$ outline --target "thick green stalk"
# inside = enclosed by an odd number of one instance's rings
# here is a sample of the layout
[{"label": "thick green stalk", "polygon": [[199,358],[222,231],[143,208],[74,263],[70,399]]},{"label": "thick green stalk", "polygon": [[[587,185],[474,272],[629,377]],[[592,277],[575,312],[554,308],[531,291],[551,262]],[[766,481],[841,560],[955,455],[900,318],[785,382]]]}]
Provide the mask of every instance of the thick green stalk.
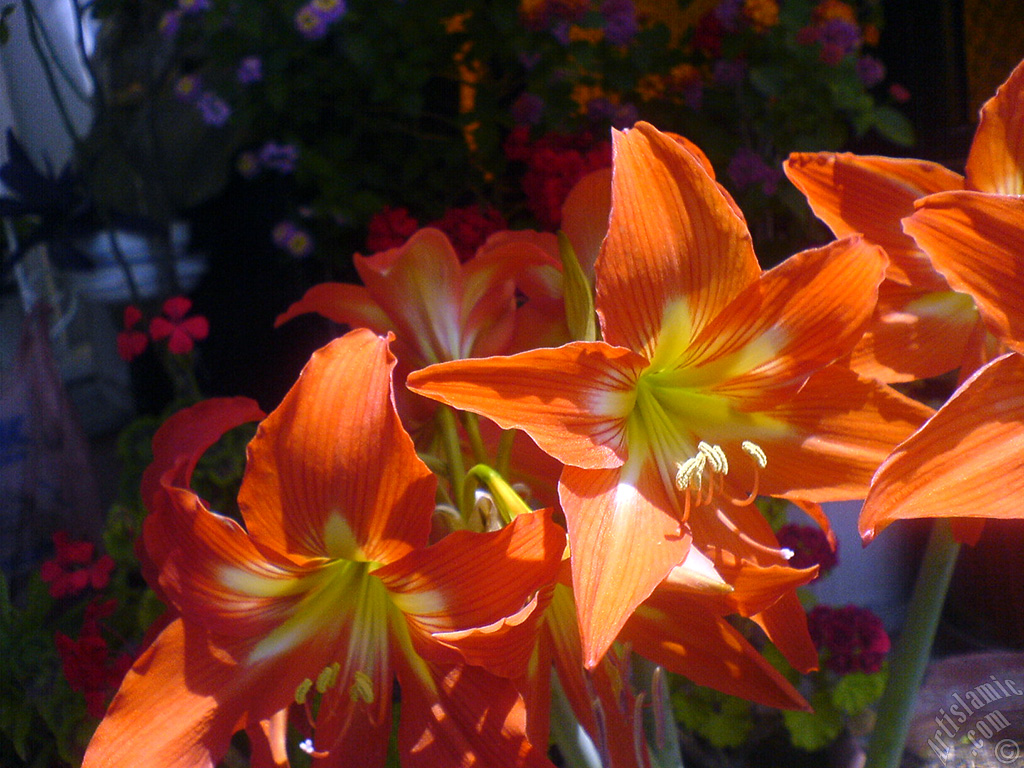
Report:
[{"label": "thick green stalk", "polygon": [[871,739],[864,768],[898,768],[903,754],[917,694],[922,682],[960,545],[953,538],[948,519],[939,519],[933,523],[926,549],[915,584],[905,622],[896,643],[891,660],[888,681],[878,707],[877,725]]},{"label": "thick green stalk", "polygon": [[[437,416],[439,430],[447,462],[449,479],[452,490],[452,498],[459,504],[463,503],[463,489],[465,482],[465,467],[462,455],[455,412],[447,406],[442,406],[438,409]],[[472,509],[459,509],[464,521],[469,519]]]}]

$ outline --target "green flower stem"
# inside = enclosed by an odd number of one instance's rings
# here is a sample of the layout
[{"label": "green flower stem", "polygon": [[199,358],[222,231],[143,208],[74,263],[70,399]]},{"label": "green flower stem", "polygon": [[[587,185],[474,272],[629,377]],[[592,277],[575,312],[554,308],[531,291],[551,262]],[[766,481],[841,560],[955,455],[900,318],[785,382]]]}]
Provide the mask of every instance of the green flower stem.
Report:
[{"label": "green flower stem", "polygon": [[564,764],[576,768],[603,768],[601,757],[597,748],[575,716],[559,681],[557,674],[552,671],[551,680],[551,698],[550,727],[551,739],[558,748],[564,760]]},{"label": "green flower stem", "polygon": [[511,460],[511,453],[516,433],[515,429],[502,430],[499,440],[495,465],[497,472],[503,476],[508,477]]},{"label": "green flower stem", "polygon": [[474,413],[462,412],[462,421],[465,428],[476,463],[488,463],[489,457],[480,432],[478,416]]},{"label": "green flower stem", "polygon": [[[466,472],[462,456],[455,413],[450,407],[443,406],[438,409],[437,416],[443,447],[447,461],[449,480],[451,484],[453,499],[460,504],[464,503],[463,492]],[[468,509],[460,507],[460,513],[464,521],[468,521],[473,509],[471,505]]]},{"label": "green flower stem", "polygon": [[871,739],[864,768],[898,768],[904,751],[915,700],[923,678],[960,545],[953,538],[948,519],[939,519],[933,523],[904,624],[896,643],[891,660],[888,680],[878,707],[877,725]]}]

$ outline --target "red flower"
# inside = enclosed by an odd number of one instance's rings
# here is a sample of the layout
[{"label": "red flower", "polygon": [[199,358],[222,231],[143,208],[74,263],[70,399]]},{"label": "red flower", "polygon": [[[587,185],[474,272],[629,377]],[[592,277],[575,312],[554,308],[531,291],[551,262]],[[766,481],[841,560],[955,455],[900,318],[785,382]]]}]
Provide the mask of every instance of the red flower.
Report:
[{"label": "red flower", "polygon": [[55,636],[55,643],[62,662],[63,673],[72,690],[82,693],[85,697],[88,713],[94,718],[102,718],[108,701],[131,666],[133,660],[129,654],[122,654],[115,659],[111,659],[107,642],[100,633],[99,620],[110,615],[116,607],[115,601],[110,600],[99,603],[90,603],[86,608],[86,617],[79,637],[74,639],[58,631]]},{"label": "red flower", "polygon": [[879,670],[890,648],[890,640],[879,617],[868,609],[853,605],[838,607],[819,605],[808,614],[808,629],[815,644],[823,654],[823,663],[829,669],[839,674],[846,674],[857,671],[873,673]]},{"label": "red flower", "polygon": [[819,578],[835,567],[838,561],[837,552],[829,542],[827,534],[819,528],[814,526],[794,524],[787,524],[780,528],[777,535],[780,546],[794,552],[788,563],[790,567],[800,569],[807,568],[817,565],[819,569]]},{"label": "red flower", "polygon": [[163,305],[163,315],[153,319],[150,324],[150,334],[154,342],[168,338],[168,349],[174,354],[184,354],[193,350],[194,342],[205,339],[209,331],[209,321],[202,315],[186,317],[193,303],[183,295],[169,298]]},{"label": "red flower", "polygon": [[368,252],[375,253],[400,247],[420,228],[417,220],[411,216],[406,208],[386,206],[376,213],[369,221],[366,245]]},{"label": "red flower", "polygon": [[93,543],[71,541],[66,532],[60,531],[52,535],[57,554],[54,558],[43,563],[40,572],[41,578],[50,585],[49,594],[55,598],[78,594],[89,586],[100,590],[109,583],[110,574],[115,565],[113,559],[108,555],[103,555],[93,563],[94,549]]},{"label": "red flower", "polygon": [[129,362],[144,352],[148,344],[148,338],[145,332],[134,328],[142,319],[143,315],[140,309],[134,305],[128,305],[124,311],[124,330],[118,333],[117,340],[117,350],[122,359]]},{"label": "red flower", "polygon": [[479,205],[472,205],[461,208],[452,208],[447,210],[442,218],[430,225],[439,229],[447,234],[461,262],[471,258],[478,249],[487,239],[493,233],[507,229],[507,222],[499,211],[492,207],[483,207]]}]

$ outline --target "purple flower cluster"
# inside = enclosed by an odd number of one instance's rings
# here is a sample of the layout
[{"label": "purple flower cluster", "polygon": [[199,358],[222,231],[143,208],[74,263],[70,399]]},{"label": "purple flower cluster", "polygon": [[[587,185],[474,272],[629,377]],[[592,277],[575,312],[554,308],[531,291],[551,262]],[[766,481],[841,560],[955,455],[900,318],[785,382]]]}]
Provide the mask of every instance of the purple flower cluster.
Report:
[{"label": "purple flower cluster", "polygon": [[295,145],[288,143],[278,143],[270,141],[266,143],[255,152],[251,151],[244,152],[239,155],[236,166],[240,174],[246,178],[252,178],[263,170],[271,170],[284,175],[294,172],[298,158],[298,149]]},{"label": "purple flower cluster", "polygon": [[516,125],[537,125],[540,121],[545,108],[545,103],[543,98],[539,96],[528,92],[524,92],[516,99],[511,108],[511,113],[513,120]]},{"label": "purple flower cluster", "polygon": [[588,119],[596,123],[609,123],[612,127],[620,130],[631,127],[636,123],[639,118],[636,106],[629,103],[617,104],[604,97],[600,97],[589,100],[586,107]]},{"label": "purple flower cluster", "polygon": [[204,123],[211,126],[220,127],[226,124],[231,115],[231,107],[225,100],[212,91],[203,89],[201,78],[195,74],[189,74],[179,78],[173,86],[173,93],[179,100],[192,105],[197,109]]},{"label": "purple flower cluster", "polygon": [[300,7],[295,16],[295,24],[298,31],[307,39],[316,40],[324,37],[333,23],[345,15],[347,8],[345,0],[311,0]]},{"label": "purple flower cluster", "polygon": [[178,0],[178,7],[181,13],[188,15],[197,14],[210,9],[210,0]]},{"label": "purple flower cluster", "polygon": [[809,568],[817,565],[819,569],[819,578],[834,568],[838,562],[837,552],[832,547],[825,533],[819,528],[815,526],[795,524],[786,524],[779,529],[777,536],[780,546],[790,550],[794,553],[788,562],[789,567],[801,569]]},{"label": "purple flower cluster", "polygon": [[853,605],[838,607],[818,605],[808,613],[808,628],[812,639],[822,656],[824,667],[842,675],[854,672],[874,673],[880,669],[891,646],[889,637],[880,618],[868,609]]},{"label": "purple flower cluster", "polygon": [[856,65],[856,70],[859,78],[866,88],[871,88],[878,84],[884,79],[886,71],[883,63],[872,56],[865,55],[858,58]]},{"label": "purple flower cluster", "polygon": [[636,35],[639,30],[635,5],[633,0],[604,0],[601,6],[601,13],[605,20],[604,29],[605,38],[614,45],[628,45]]},{"label": "purple flower cluster", "polygon": [[727,173],[737,189],[741,191],[749,187],[760,184],[765,195],[770,196],[774,194],[782,177],[782,170],[769,165],[753,150],[743,147],[738,150],[728,165]]}]

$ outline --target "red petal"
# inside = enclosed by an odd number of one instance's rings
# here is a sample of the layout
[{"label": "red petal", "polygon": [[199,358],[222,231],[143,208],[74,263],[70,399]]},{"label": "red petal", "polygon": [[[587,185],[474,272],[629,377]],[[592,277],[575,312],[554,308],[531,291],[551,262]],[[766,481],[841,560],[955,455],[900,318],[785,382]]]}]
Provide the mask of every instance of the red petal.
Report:
[{"label": "red petal", "polygon": [[248,464],[239,495],[239,505],[252,537],[278,550],[310,557],[338,557],[387,563],[427,540],[433,508],[436,479],[416,455],[411,439],[401,425],[393,403],[390,376],[395,363],[385,340],[364,329],[353,331],[316,352],[278,408],[266,418],[249,447]]},{"label": "red petal", "polygon": [[668,307],[683,301],[692,334],[698,333],[745,287],[756,280],[760,273],[745,222],[696,158],[669,135],[663,134],[644,122],[627,132],[614,134],[614,163],[611,213],[608,234],[597,263],[597,305],[606,342],[651,355]]},{"label": "red petal", "polygon": [[590,669],[596,665],[633,611],[686,555],[691,542],[685,527],[670,511],[676,506],[667,496],[661,476],[653,460],[629,462],[622,468],[603,470],[582,470],[567,465],[561,477],[560,495],[568,526],[574,594],[578,609],[585,665]]},{"label": "red petal", "polygon": [[922,428],[897,448],[878,470],[860,517],[861,536],[868,541],[894,520],[925,517],[1010,518],[1022,516],[1014,501],[1024,495],[1024,357],[1011,353],[995,360],[976,372]]},{"label": "red petal", "polygon": [[151,337],[154,341],[158,341],[168,337],[174,332],[177,326],[165,318],[161,316],[151,319],[149,332]]},{"label": "red petal", "polygon": [[1024,62],[1018,65],[992,98],[982,108],[979,122],[967,161],[966,172],[969,187],[980,191],[1005,195],[1024,195]]},{"label": "red petal", "polygon": [[184,296],[175,296],[166,300],[163,305],[163,313],[172,320],[179,321],[187,315],[192,306],[191,300]]},{"label": "red petal", "polygon": [[626,456],[625,420],[633,404],[635,382],[646,361],[632,352],[600,343],[575,342],[556,349],[537,349],[511,356],[458,361],[430,367],[410,375],[406,383],[413,391],[456,407],[486,416],[504,428],[517,428],[527,432],[542,449],[564,463],[591,468],[617,466]]},{"label": "red petal", "polygon": [[922,201],[914,215],[904,221],[905,229],[931,257],[936,268],[946,276],[953,288],[973,295],[980,312],[992,332],[1017,351],[1024,352],[1024,253],[1024,199],[973,192],[953,192],[931,196]]}]

